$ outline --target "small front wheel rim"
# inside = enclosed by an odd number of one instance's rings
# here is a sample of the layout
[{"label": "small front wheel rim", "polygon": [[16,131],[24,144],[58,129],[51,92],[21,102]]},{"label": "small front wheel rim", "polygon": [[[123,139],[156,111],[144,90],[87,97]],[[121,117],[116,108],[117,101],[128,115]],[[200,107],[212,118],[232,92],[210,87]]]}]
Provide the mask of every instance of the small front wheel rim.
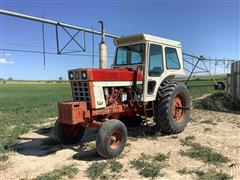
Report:
[{"label": "small front wheel rim", "polygon": [[115,149],[119,148],[120,145],[122,140],[122,136],[120,131],[119,130],[115,130],[117,131],[112,132],[111,136],[109,138],[108,142],[109,146],[111,149]]}]

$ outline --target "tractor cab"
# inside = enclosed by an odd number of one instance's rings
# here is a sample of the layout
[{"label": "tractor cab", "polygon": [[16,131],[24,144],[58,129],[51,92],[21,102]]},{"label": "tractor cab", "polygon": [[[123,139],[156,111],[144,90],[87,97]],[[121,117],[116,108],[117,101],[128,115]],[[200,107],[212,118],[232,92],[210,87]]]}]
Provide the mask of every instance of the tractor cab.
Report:
[{"label": "tractor cab", "polygon": [[177,41],[162,38],[150,35],[144,34],[136,34],[138,35],[133,35],[115,39],[114,42],[116,46],[116,49],[114,61],[113,68],[124,69],[130,69],[138,72],[137,73],[141,72],[143,76],[143,80],[139,82],[136,82],[136,84],[140,84],[142,85],[137,85],[138,89],[141,89],[142,95],[142,101],[146,102],[155,100],[158,88],[162,81],[168,79],[172,79],[177,75],[184,75],[183,63],[181,47],[181,43]]}]

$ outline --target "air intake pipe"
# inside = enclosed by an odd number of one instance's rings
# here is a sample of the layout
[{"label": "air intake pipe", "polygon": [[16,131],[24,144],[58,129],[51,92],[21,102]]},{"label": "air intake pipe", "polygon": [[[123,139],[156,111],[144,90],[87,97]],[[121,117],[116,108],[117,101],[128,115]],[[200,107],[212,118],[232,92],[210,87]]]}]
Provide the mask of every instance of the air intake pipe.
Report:
[{"label": "air intake pipe", "polygon": [[103,21],[99,21],[99,22],[101,26],[101,34],[102,36],[101,41],[99,45],[99,66],[101,69],[105,69],[108,68],[108,58],[107,53],[108,55],[107,50],[107,46],[105,42],[105,30],[104,23]]}]

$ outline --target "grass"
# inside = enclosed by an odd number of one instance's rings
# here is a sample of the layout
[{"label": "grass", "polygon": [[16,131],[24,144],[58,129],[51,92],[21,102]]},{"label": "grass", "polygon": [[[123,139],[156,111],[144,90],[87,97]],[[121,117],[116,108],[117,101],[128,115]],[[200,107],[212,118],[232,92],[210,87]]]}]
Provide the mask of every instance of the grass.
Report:
[{"label": "grass", "polygon": [[161,162],[168,160],[170,157],[170,153],[169,151],[166,155],[161,153],[156,154],[154,158],[154,160]]},{"label": "grass", "polygon": [[147,155],[142,153],[140,157],[132,160],[130,162],[132,166],[133,167],[138,170],[139,174],[143,176],[143,177],[150,178],[155,178],[159,176],[163,176],[160,173],[160,169],[161,165],[160,162],[163,162],[169,159],[170,155],[170,152],[166,154],[167,155],[159,153],[154,156]]},{"label": "grass", "polygon": [[234,111],[240,111],[240,102],[236,100],[234,100],[230,97],[224,92],[218,92],[214,93],[207,98],[202,100],[202,105],[203,109],[212,110],[219,110],[215,103],[217,101],[215,100],[219,100],[223,103],[222,104],[226,109]]},{"label": "grass", "polygon": [[150,161],[150,156],[147,155],[142,153],[140,157],[136,159],[134,159],[130,162],[132,166],[139,170],[140,169],[144,168],[144,166],[148,165],[148,161]]},{"label": "grass", "polygon": [[195,174],[197,174],[200,180],[224,180],[231,179],[233,178],[229,175],[225,173],[221,172],[215,173],[217,172],[207,172],[207,173],[200,171],[195,171]]},{"label": "grass", "polygon": [[198,170],[189,170],[185,167],[186,168],[181,169],[180,168],[177,172],[181,174],[191,174],[193,173],[197,175],[200,180],[223,180],[232,179],[232,177],[231,176],[227,174],[222,172],[221,170],[220,172],[212,171],[206,172]]},{"label": "grass", "polygon": [[221,153],[214,152],[211,148],[204,146],[203,146],[198,143],[192,142],[193,138],[190,136],[189,136],[184,139],[180,139],[181,144],[185,146],[189,146],[191,148],[183,152],[181,149],[180,154],[183,156],[187,156],[191,158],[203,161],[204,163],[211,164],[215,164],[215,165],[223,163],[228,163],[230,160],[226,157],[220,154]]},{"label": "grass", "polygon": [[108,161],[108,162],[110,166],[111,171],[113,172],[117,172],[117,173],[121,171],[123,167],[121,163],[117,161],[115,160],[117,159],[112,159]]},{"label": "grass", "polygon": [[160,168],[159,165],[152,162],[150,162],[146,160],[142,157],[141,157],[137,159],[135,159],[132,161],[131,162],[132,166],[136,168],[139,172],[139,174],[143,176],[148,178],[149,177],[153,178],[159,176],[160,172]]},{"label": "grass", "polygon": [[160,175],[160,169],[158,165],[153,163],[149,163],[147,164],[141,169],[140,169],[139,173],[141,173],[139,174],[147,178],[152,177],[150,178],[154,178]]},{"label": "grass", "polygon": [[[98,179],[96,178],[105,179],[112,179],[116,174],[121,172],[123,167],[123,165],[115,159],[111,159],[106,162],[94,162],[89,166],[85,172],[91,179]],[[110,177],[108,174],[105,173],[109,172],[110,170],[112,173]]]},{"label": "grass", "polygon": [[67,165],[69,166],[64,166],[60,169],[56,169],[47,173],[41,175],[37,177],[37,180],[55,180],[62,179],[64,177],[72,178],[73,177],[79,172],[79,169],[75,166],[77,165]]},{"label": "grass", "polygon": [[4,154],[3,154],[1,155],[0,156],[0,162],[4,162],[8,160],[8,156]]},{"label": "grass", "polygon": [[107,168],[108,164],[104,162],[95,162],[93,163],[87,168],[86,173],[91,179],[96,179],[96,178],[101,176],[106,168]]},{"label": "grass", "polygon": [[[213,86],[202,86],[202,87],[200,86],[196,87],[192,86],[191,88],[191,85],[198,85],[202,84],[204,85],[213,84],[213,81],[209,79],[204,79],[206,80],[202,79],[204,80],[193,80],[189,81],[189,86],[190,86],[189,90],[190,92],[190,96],[194,99],[198,97],[200,97],[204,95],[205,94],[211,94],[215,92],[217,92],[215,91]],[[222,77],[224,78],[218,78],[217,81],[221,81],[225,83],[226,85],[226,78]],[[216,91],[219,92],[223,92],[221,91]]]},{"label": "grass", "polygon": [[4,152],[10,150],[12,145],[16,143],[18,136],[28,131],[34,124],[38,124],[44,122],[48,117],[57,117],[57,102],[71,99],[70,84],[42,84],[44,83],[38,84],[14,83],[8,84],[0,84],[0,114],[1,118],[0,125],[0,152]]},{"label": "grass", "polygon": [[215,100],[221,98],[224,106],[225,107],[230,110],[236,111],[240,111],[240,101],[234,100],[228,96],[227,95],[226,93],[225,93],[220,92],[216,93],[211,96],[213,100]]}]

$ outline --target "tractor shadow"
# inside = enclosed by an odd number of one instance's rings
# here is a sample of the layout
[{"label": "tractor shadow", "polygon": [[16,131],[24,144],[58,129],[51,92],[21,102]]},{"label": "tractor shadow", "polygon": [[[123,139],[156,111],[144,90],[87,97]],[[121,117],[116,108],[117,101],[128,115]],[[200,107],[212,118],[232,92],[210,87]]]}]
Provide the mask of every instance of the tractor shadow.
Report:
[{"label": "tractor shadow", "polygon": [[[54,139],[52,131],[52,127],[44,128],[32,131],[28,133],[23,135],[18,138],[19,142],[12,146],[13,150],[18,153],[27,156],[33,156],[42,157],[54,154],[59,151],[66,149],[72,150],[77,153],[72,155],[72,158],[76,160],[91,161],[97,161],[103,159],[97,153],[95,145],[96,135],[98,131],[98,128],[87,128],[84,135],[82,140],[78,144],[70,145],[61,145]],[[128,140],[134,140],[140,138],[156,138],[159,134],[157,136],[149,131],[149,127],[139,126],[141,127],[128,127]]]},{"label": "tractor shadow", "polygon": [[[160,136],[164,136],[159,133],[154,133],[148,128],[150,127],[141,126],[137,126],[139,127],[127,127],[128,133],[128,140],[133,141],[138,139],[141,138],[155,139]],[[79,149],[77,153],[74,156],[73,154],[73,159],[78,160],[91,161],[95,161],[102,160],[103,158],[99,156],[96,150],[96,147],[91,147],[91,148],[84,146],[83,148]],[[97,131],[96,131],[94,135],[94,137],[96,137]],[[95,141],[95,139],[93,140]],[[95,146],[95,142],[94,143]]]},{"label": "tractor shadow", "polygon": [[70,149],[79,153],[79,156],[88,159],[90,159],[86,157],[95,157],[97,153],[96,154],[96,150],[92,149],[86,148],[85,144],[95,140],[95,136],[97,132],[97,128],[90,128],[86,129],[85,134],[83,138],[78,144],[70,145],[62,145],[57,142],[54,137],[52,131],[53,127],[48,127],[50,128],[44,128],[32,131],[32,132],[23,135],[18,138],[19,142],[15,144],[11,147],[14,151],[26,156],[36,156],[41,157],[56,153],[58,151],[66,149]]}]

